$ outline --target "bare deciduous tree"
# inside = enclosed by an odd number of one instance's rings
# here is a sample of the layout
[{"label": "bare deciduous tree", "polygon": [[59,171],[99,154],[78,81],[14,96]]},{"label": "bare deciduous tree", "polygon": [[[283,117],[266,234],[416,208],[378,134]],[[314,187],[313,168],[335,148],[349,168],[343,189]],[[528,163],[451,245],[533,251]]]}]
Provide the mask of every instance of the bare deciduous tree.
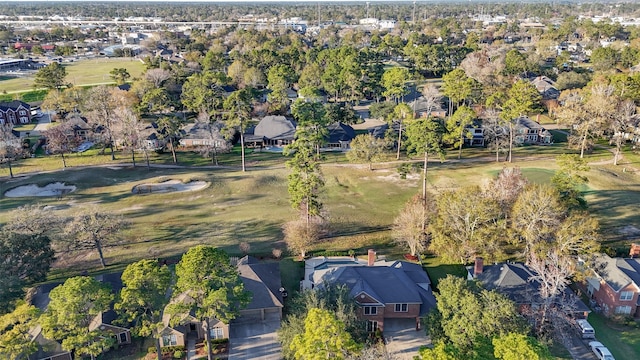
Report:
[{"label": "bare deciduous tree", "polygon": [[499,156],[500,152],[507,152],[509,148],[510,140],[508,123],[501,118],[498,110],[494,108],[490,108],[484,112],[483,127],[483,131],[485,139],[488,143],[489,148],[495,151],[496,157],[496,162],[499,162]]},{"label": "bare deciduous tree", "polygon": [[614,156],[614,165],[618,165],[618,162],[622,147],[627,140],[629,135],[631,135],[640,122],[640,117],[636,112],[636,106],[634,102],[630,100],[628,100],[621,103],[618,110],[611,119],[609,127],[611,132],[612,141],[616,146],[616,150]]},{"label": "bare deciduous tree", "polygon": [[421,196],[417,194],[407,202],[404,207],[394,221],[393,228],[393,237],[398,244],[408,247],[411,255],[415,256],[423,252],[428,246],[428,226],[435,214],[435,203],[428,198],[425,205]]},{"label": "bare deciduous tree", "polygon": [[167,70],[158,68],[150,69],[145,73],[145,79],[153,84],[156,88],[160,87],[163,83],[171,77],[171,72]]},{"label": "bare deciduous tree", "polygon": [[504,214],[508,216],[514,203],[529,182],[523,175],[519,167],[510,168],[504,167],[496,177],[485,187],[484,191],[485,195],[498,201]]},{"label": "bare deciduous tree", "polygon": [[321,217],[317,216],[310,217],[308,220],[306,216],[301,217],[301,218],[287,222],[283,227],[284,239],[290,251],[294,253],[299,254],[301,258],[305,257],[307,252],[311,246],[319,241],[322,236],[326,233],[326,222]]},{"label": "bare deciduous tree", "polygon": [[63,168],[67,167],[65,156],[65,153],[69,153],[78,147],[81,142],[80,138],[76,136],[74,130],[70,124],[63,123],[54,127],[51,127],[44,132],[44,135],[47,141],[47,152],[50,154],[60,154],[63,162]]},{"label": "bare deciduous tree", "polygon": [[529,253],[540,243],[549,241],[553,233],[566,215],[566,208],[561,204],[558,192],[550,186],[546,185],[529,185],[520,195],[513,206],[512,219],[512,227],[518,231],[523,242],[525,255]]},{"label": "bare deciduous tree", "polygon": [[119,243],[121,240],[120,233],[129,223],[121,216],[101,212],[96,208],[83,209],[69,219],[65,228],[65,233],[69,239],[66,247],[71,250],[81,250],[86,249],[97,250],[102,267],[106,267],[106,261],[102,250],[107,246]]},{"label": "bare deciduous tree", "polygon": [[3,163],[7,164],[10,176],[12,178],[14,177],[13,172],[12,163],[18,159],[24,157],[26,151],[22,148],[22,144],[19,138],[13,134],[11,125],[0,124],[0,164]]}]

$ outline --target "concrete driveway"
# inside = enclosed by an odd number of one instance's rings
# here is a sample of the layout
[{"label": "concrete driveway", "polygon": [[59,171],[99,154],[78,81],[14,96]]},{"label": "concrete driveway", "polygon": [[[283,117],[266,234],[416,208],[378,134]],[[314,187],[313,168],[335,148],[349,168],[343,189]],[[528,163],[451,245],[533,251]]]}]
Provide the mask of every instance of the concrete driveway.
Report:
[{"label": "concrete driveway", "polygon": [[237,324],[231,324],[230,329],[230,341],[229,360],[278,360],[282,359],[280,343],[277,340],[277,335],[276,331],[280,328],[280,321],[267,320],[262,322],[258,321],[251,323],[246,322]]},{"label": "concrete driveway", "polygon": [[391,358],[399,360],[412,360],[418,353],[419,347],[431,344],[431,340],[427,337],[425,329],[415,330],[415,319],[385,319],[384,326],[384,330],[383,334],[387,350]]}]

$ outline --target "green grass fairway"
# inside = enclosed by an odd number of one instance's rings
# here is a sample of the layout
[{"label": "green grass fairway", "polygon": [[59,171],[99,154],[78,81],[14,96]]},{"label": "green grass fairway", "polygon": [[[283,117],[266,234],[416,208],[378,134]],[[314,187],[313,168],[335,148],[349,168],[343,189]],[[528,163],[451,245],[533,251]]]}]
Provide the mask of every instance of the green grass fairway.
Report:
[{"label": "green grass fairway", "polygon": [[[144,69],[143,65],[139,60],[131,58],[100,58],[98,59],[78,60],[72,63],[62,63],[67,71],[66,81],[76,86],[90,85],[94,84],[113,83],[109,73],[115,68],[126,68],[133,78],[141,75]],[[15,92],[20,92],[33,90],[33,77],[26,77],[22,78],[0,78],[0,88],[8,93]]]}]

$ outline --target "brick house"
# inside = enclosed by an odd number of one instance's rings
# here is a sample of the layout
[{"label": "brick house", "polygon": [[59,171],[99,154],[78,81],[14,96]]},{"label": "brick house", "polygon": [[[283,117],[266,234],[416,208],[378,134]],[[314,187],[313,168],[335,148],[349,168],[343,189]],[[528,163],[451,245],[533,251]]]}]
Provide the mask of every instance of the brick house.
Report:
[{"label": "brick house", "polygon": [[20,124],[28,124],[31,120],[31,109],[30,105],[21,101],[15,100],[10,102],[0,102],[0,125],[9,124],[17,125]]},{"label": "brick house", "polygon": [[600,308],[603,314],[610,316],[618,315],[640,317],[640,307],[638,305],[640,290],[640,259],[634,258],[612,258],[605,254],[600,254],[595,258],[592,270],[592,276],[589,276],[584,284],[588,295]]},{"label": "brick house", "polygon": [[310,289],[319,288],[328,284],[345,285],[350,291],[350,295],[358,306],[358,316],[362,319],[367,321],[367,330],[372,332],[377,330],[384,331],[385,323],[390,321],[405,328],[420,328],[420,319],[436,306],[435,298],[432,293],[431,284],[429,277],[419,264],[397,261],[376,260],[375,251],[369,249],[367,261],[349,257],[316,257],[305,261],[305,277],[301,283],[301,289]]}]

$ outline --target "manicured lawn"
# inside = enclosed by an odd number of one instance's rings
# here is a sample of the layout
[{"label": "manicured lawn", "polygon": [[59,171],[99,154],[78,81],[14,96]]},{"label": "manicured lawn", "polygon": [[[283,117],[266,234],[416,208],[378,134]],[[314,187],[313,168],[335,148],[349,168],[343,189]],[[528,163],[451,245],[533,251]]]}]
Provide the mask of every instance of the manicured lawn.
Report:
[{"label": "manicured lawn", "polygon": [[[79,60],[72,63],[63,63],[67,71],[66,81],[70,82],[76,86],[85,85],[107,83],[111,83],[110,71],[116,68],[126,68],[131,75],[132,78],[139,77],[145,68],[139,60],[131,58],[100,58],[96,59]],[[22,78],[0,79],[0,88],[10,93],[12,92],[29,91],[33,89],[33,77],[26,77]]]},{"label": "manicured lawn", "polygon": [[640,328],[631,328],[611,321],[600,314],[591,313],[588,319],[589,323],[593,326],[596,332],[596,338],[608,348],[617,360],[633,360],[640,359]]},{"label": "manicured lawn", "polygon": [[433,256],[426,256],[423,260],[423,266],[427,272],[431,280],[433,288],[437,290],[437,285],[440,280],[444,278],[449,274],[461,277],[466,278],[467,272],[464,266],[460,264],[446,264],[442,263],[440,258]]}]

